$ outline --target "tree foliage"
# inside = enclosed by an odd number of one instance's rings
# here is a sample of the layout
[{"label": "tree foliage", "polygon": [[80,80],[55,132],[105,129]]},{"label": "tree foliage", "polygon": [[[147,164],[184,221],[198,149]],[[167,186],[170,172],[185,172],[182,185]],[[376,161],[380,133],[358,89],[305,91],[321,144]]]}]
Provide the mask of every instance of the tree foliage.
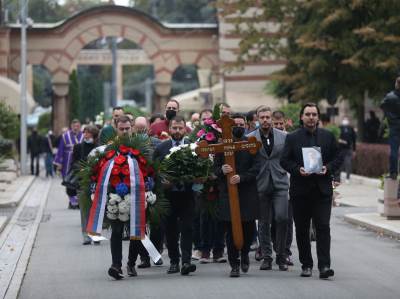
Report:
[{"label": "tree foliage", "polygon": [[19,136],[19,121],[18,116],[11,108],[11,107],[2,102],[0,102],[0,136],[1,136],[7,139],[17,139]]},{"label": "tree foliage", "polygon": [[69,89],[68,93],[69,103],[69,111],[70,119],[80,119],[81,105],[80,91],[78,79],[76,70],[73,70],[69,78]]},{"label": "tree foliage", "polygon": [[[252,11],[248,9],[254,6],[254,1],[246,0],[231,1],[223,0],[218,2],[220,7],[229,7],[222,15],[228,16],[234,12],[239,13],[229,20],[235,24],[234,32],[241,35],[240,48],[236,66],[243,66],[246,61],[258,61],[266,57],[280,57],[287,61],[286,67],[272,76],[276,80],[275,93],[279,96],[286,96],[294,100],[310,100],[317,101],[324,98],[332,101],[341,96],[350,101],[351,107],[355,108],[360,122],[364,115],[363,105],[365,92],[370,96],[380,98],[392,85],[399,67],[400,33],[400,18],[398,14],[400,2],[395,0],[351,0],[345,1],[313,0],[307,1],[285,0],[266,0],[257,2],[260,9]],[[275,31],[256,23],[268,20],[275,26]]]}]

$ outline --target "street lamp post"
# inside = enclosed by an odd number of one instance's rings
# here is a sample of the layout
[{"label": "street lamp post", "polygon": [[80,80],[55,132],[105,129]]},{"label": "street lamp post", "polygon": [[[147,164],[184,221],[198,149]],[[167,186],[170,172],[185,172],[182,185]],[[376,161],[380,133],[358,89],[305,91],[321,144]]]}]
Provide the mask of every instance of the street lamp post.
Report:
[{"label": "street lamp post", "polygon": [[27,122],[26,124],[27,116],[27,105],[26,100],[27,96],[26,83],[26,66],[27,62],[26,45],[27,17],[27,0],[20,0],[20,14],[21,36],[21,62],[20,85],[21,90],[20,97],[20,159],[21,175],[27,175],[27,170],[26,166],[27,162]]}]

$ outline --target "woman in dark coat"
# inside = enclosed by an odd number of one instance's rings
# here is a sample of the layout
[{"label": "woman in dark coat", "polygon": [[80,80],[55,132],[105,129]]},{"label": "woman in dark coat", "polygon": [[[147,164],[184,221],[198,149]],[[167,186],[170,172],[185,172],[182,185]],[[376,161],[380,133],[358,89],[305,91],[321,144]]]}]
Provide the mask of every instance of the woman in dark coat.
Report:
[{"label": "woman in dark coat", "polygon": [[[255,232],[255,221],[258,217],[259,205],[256,178],[259,172],[260,164],[259,154],[253,155],[248,152],[241,151],[235,153],[236,174],[231,178],[231,183],[236,183],[238,187],[240,209],[244,241],[244,245],[240,252],[240,259],[239,252],[235,247],[233,243],[233,237],[232,233],[229,200],[226,175],[233,169],[228,165],[224,164],[224,157],[222,154],[216,155],[214,163],[214,172],[218,179],[220,193],[218,209],[218,215],[221,221],[225,222],[227,234],[226,241],[227,241],[228,259],[232,269],[230,274],[231,278],[240,276],[239,265],[244,273],[248,272],[249,266],[249,254],[250,248]],[[247,140],[243,137],[245,130],[245,120],[243,116],[234,114],[233,118],[236,126],[233,129],[234,141]]]}]

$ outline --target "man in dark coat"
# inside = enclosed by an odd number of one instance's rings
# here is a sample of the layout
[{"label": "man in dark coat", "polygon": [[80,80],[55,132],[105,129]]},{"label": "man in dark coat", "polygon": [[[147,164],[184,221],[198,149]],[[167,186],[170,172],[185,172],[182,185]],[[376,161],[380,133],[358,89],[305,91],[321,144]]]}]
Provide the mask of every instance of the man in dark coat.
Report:
[{"label": "man in dark coat", "polygon": [[395,89],[386,95],[382,102],[380,107],[382,108],[388,121],[389,129],[390,161],[389,159],[390,171],[390,177],[393,179],[397,179],[398,173],[398,153],[400,145],[400,75],[396,80],[395,85]]},{"label": "man in dark coat", "polygon": [[[239,256],[239,250],[237,250],[233,242],[233,236],[231,224],[231,219],[226,175],[233,171],[230,165],[224,164],[224,157],[222,153],[215,156],[214,172],[218,179],[220,194],[219,200],[218,215],[221,221],[225,222],[226,229],[227,233],[226,238],[228,255],[228,259],[232,269],[231,268],[230,277],[240,277],[239,265],[244,273],[248,272],[249,266],[249,253],[255,231],[255,221],[258,217],[259,204],[256,178],[260,169],[260,161],[259,154],[253,155],[245,151],[235,152],[236,175],[231,177],[230,184],[238,184],[239,201],[243,233],[244,243]],[[246,140],[244,136],[246,123],[244,115],[236,114],[232,116],[235,122],[235,126],[232,131],[235,141]]]},{"label": "man in dark coat", "polygon": [[[326,279],[334,275],[334,271],[330,268],[331,264],[330,255],[330,245],[331,241],[330,230],[330,220],[333,190],[332,187],[332,175],[340,168],[342,161],[342,157],[339,153],[335,138],[333,134],[327,130],[318,128],[318,124],[320,112],[315,103],[308,103],[303,106],[300,113],[300,121],[303,126],[287,136],[281,160],[281,166],[290,173],[290,200],[292,201],[294,218],[296,229],[296,236],[299,253],[299,258],[302,265],[302,271],[301,276],[308,277],[312,276],[313,261],[311,251],[310,234],[309,236],[311,218],[316,226],[316,239],[318,263],[318,267],[321,279]],[[320,173],[307,173],[304,166],[302,148],[310,148],[319,149],[322,157],[322,169]]]},{"label": "man in dark coat", "polygon": [[42,146],[43,140],[42,136],[39,135],[36,128],[33,128],[31,134],[28,138],[27,147],[28,145],[28,151],[30,152],[31,162],[31,174],[34,175],[39,176],[39,165],[40,155],[42,151]]},{"label": "man in dark coat", "polygon": [[[164,192],[171,205],[170,213],[166,219],[165,231],[167,244],[168,254],[170,261],[170,266],[167,272],[169,274],[177,273],[180,271],[182,275],[186,275],[196,270],[196,265],[191,264],[192,248],[192,225],[194,217],[194,196],[191,184],[175,185],[168,182],[164,182]],[[172,138],[165,141],[158,145],[154,152],[154,160],[158,160],[162,161],[170,152],[171,148],[177,146],[190,143],[187,139],[184,138],[186,130],[186,124],[184,118],[178,115],[172,118],[169,123],[169,134]],[[179,261],[180,259],[179,244],[180,242],[181,252],[182,267],[180,270]],[[178,220],[180,220],[181,226],[178,225]]]}]

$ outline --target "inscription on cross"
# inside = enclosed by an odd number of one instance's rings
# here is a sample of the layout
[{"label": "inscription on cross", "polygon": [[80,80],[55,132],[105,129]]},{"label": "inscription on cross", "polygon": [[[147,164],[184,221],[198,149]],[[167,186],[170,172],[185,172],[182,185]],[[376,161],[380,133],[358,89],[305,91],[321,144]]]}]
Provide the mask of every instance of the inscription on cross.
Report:
[{"label": "inscription on cross", "polygon": [[223,153],[224,155],[225,164],[230,165],[233,170],[231,173],[227,174],[227,182],[229,197],[230,212],[231,218],[233,238],[235,246],[239,251],[243,245],[243,234],[241,220],[239,200],[237,184],[231,184],[230,180],[232,176],[236,175],[235,161],[234,152],[239,151],[248,151],[252,154],[256,154],[261,145],[261,143],[253,136],[246,141],[242,141],[234,142],[232,134],[232,128],[235,124],[233,119],[229,118],[227,115],[223,115],[217,123],[222,130],[222,143],[209,145],[207,141],[203,140],[199,143],[195,153],[202,157],[208,157],[209,154]]}]

